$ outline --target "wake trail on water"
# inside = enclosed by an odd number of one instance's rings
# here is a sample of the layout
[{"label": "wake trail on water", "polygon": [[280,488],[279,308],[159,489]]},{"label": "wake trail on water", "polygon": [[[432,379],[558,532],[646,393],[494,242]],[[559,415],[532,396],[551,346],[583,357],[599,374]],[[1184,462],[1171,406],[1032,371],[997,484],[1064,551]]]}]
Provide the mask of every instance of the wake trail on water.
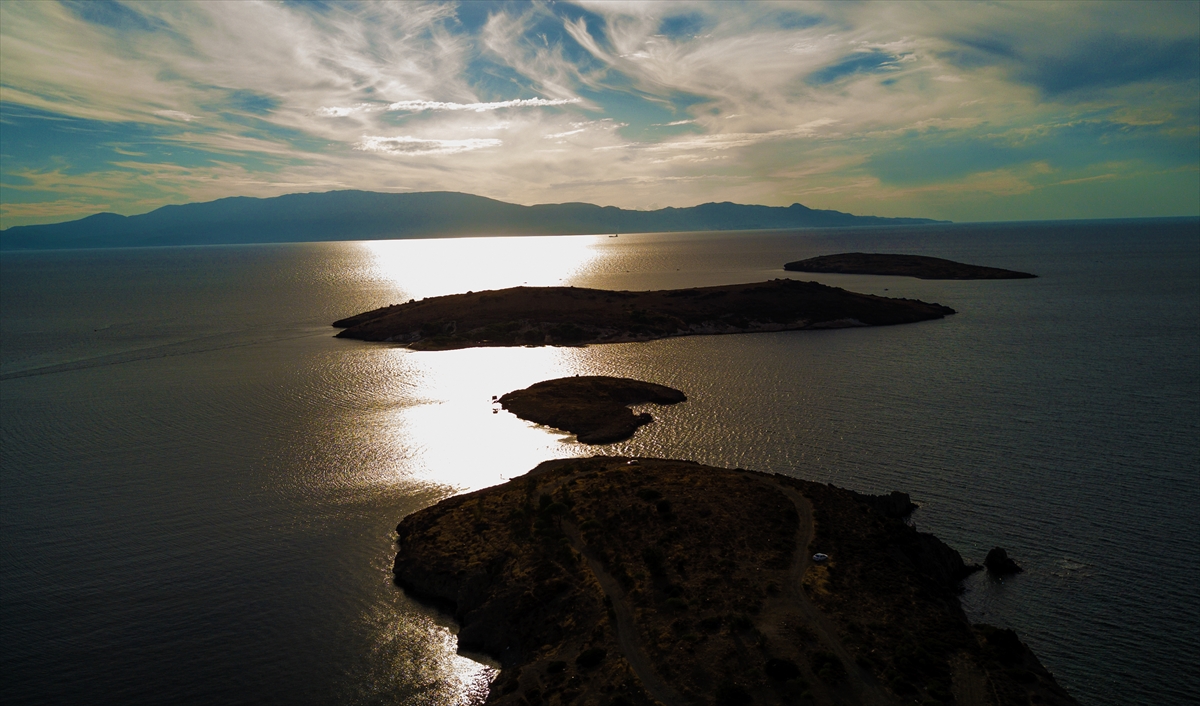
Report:
[{"label": "wake trail on water", "polygon": [[125,351],[35,367],[22,370],[0,373],[0,381],[116,365],[153,359],[184,356],[306,338],[329,335],[323,331],[317,332],[311,331],[301,334],[279,331],[272,334],[248,339],[237,340],[246,334],[248,330],[240,330],[169,343],[143,347]]}]

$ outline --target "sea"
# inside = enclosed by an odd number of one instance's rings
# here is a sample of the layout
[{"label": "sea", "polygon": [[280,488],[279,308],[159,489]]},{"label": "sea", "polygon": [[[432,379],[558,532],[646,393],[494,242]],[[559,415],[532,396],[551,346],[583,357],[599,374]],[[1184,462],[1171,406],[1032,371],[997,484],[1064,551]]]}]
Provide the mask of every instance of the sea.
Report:
[{"label": "sea", "polygon": [[[962,602],[971,620],[1015,629],[1078,701],[1090,706],[1196,704],[1200,677],[1200,220],[1158,219],[961,224],[778,231],[475,238],[2,253],[0,257],[0,702],[7,704],[388,704],[454,706],[479,703],[498,667],[484,655],[458,654],[453,620],[408,598],[391,580],[395,525],[407,515],[450,496],[504,482],[548,459],[602,454],[669,457],[790,475],[872,493],[904,490],[920,505],[912,521],[978,563],[993,546],[1004,547],[1026,571],[1000,582],[978,573],[965,581]],[[859,292],[939,302],[959,312],[942,320],[890,327],[675,338],[643,343],[416,352],[394,345],[335,339],[331,321],[375,307],[438,295],[522,285],[647,290],[781,279],[813,280]],[[594,447],[500,411],[492,397],[546,379],[578,374],[631,376],[685,390],[687,403],[649,410],[656,419],[627,442]],[[784,272],[788,260],[852,251],[922,254],[1036,273],[1037,280],[960,281]]]}]

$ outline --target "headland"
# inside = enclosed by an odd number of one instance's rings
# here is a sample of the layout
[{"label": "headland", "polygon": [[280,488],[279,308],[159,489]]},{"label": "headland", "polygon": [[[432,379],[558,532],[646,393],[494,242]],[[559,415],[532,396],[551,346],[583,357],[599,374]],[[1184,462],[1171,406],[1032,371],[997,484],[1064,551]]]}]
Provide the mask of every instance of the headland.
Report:
[{"label": "headland", "polygon": [[503,408],[521,418],[575,434],[579,442],[587,444],[608,444],[630,438],[638,428],[653,421],[649,413],[634,414],[629,405],[648,403],[667,405],[686,401],[685,393],[669,387],[632,379],[604,376],[576,376],[539,382],[527,388],[502,395],[498,401]]},{"label": "headland", "polygon": [[921,279],[954,280],[1018,279],[1035,278],[1033,274],[997,268],[972,265],[934,257],[898,254],[862,253],[843,253],[817,257],[786,263],[784,270],[802,272],[907,276]]},{"label": "headland", "polygon": [[641,341],[677,336],[889,325],[939,319],[956,312],[949,307],[912,300],[860,294],[812,282],[778,279],[759,283],[657,291],[615,291],[570,287],[522,287],[442,296],[385,307],[336,321],[333,326],[344,329],[337,337],[406,344],[409,348],[427,350],[488,346],[571,345]]},{"label": "headland", "polygon": [[487,704],[875,704],[937,703],[970,706],[1025,704],[1076,704],[1011,630],[969,624],[958,601],[959,581],[972,570],[950,546],[904,522],[913,506],[906,495],[873,496],[776,475],[703,466],[687,461],[597,457],[546,462],[509,483],[449,499],[406,517],[397,528],[396,581],[414,596],[439,604],[459,621],[459,649],[481,651],[502,665]]}]

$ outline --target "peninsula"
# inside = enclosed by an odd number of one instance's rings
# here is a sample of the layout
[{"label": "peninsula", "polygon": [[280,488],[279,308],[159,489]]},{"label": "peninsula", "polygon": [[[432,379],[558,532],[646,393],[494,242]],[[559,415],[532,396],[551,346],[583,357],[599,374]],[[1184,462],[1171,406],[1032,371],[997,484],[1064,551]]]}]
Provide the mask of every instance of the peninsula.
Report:
[{"label": "peninsula", "polygon": [[639,427],[653,421],[649,413],[634,414],[629,405],[649,403],[667,405],[687,401],[684,393],[673,388],[632,379],[603,376],[576,376],[539,382],[527,388],[507,393],[499,398],[499,404],[508,411],[523,419],[573,433],[581,443],[596,445],[612,443],[630,438]]},{"label": "peninsula", "polygon": [[941,318],[956,312],[949,307],[912,300],[860,294],[812,282],[779,279],[766,282],[686,289],[630,292],[567,287],[522,287],[442,296],[385,307],[337,321],[332,326],[345,329],[337,337],[405,344],[412,349],[450,349],[485,346],[570,345],[640,341],[677,336],[901,324]]},{"label": "peninsula", "polygon": [[908,276],[921,279],[942,280],[1019,279],[1037,277],[1033,274],[997,268],[972,265],[934,257],[898,254],[860,253],[843,253],[817,257],[786,263],[784,270],[801,272]]},{"label": "peninsula", "polygon": [[972,571],[956,551],[903,521],[914,506],[906,495],[872,496],[777,475],[702,466],[688,461],[595,457],[547,462],[505,484],[448,499],[406,517],[399,525],[394,577],[405,590],[452,613],[459,625],[459,649],[487,653],[502,665],[487,704],[722,705],[769,704],[958,704],[962,706],[1008,706],[1012,704],[1076,704],[1011,630],[969,624],[958,601],[959,580]]}]

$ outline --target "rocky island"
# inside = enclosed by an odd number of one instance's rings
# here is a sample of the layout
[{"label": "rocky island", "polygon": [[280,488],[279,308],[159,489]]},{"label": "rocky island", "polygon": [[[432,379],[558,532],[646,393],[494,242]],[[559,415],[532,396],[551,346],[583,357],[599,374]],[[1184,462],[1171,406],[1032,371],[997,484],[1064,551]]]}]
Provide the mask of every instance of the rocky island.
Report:
[{"label": "rocky island", "polygon": [[677,336],[901,324],[941,318],[956,312],[949,307],[912,300],[860,294],[812,282],[779,279],[759,283],[658,291],[615,291],[570,287],[522,287],[442,296],[385,307],[336,321],[333,326],[344,329],[337,337],[405,344],[412,349],[450,349],[485,346],[570,345],[640,341]]},{"label": "rocky island", "polygon": [[649,403],[667,405],[687,401],[684,393],[669,387],[632,379],[603,376],[576,376],[539,382],[527,388],[507,393],[497,400],[503,408],[521,418],[575,434],[579,442],[592,445],[612,443],[630,438],[639,427],[653,421],[649,413],[634,414],[629,405]]},{"label": "rocky island", "polygon": [[912,255],[868,253],[844,253],[817,257],[786,263],[784,270],[801,272],[908,276],[922,279],[963,280],[1036,278],[1033,274],[996,268],[971,265],[934,257]]},{"label": "rocky island", "polygon": [[408,516],[399,524],[395,579],[409,593],[442,606],[459,621],[459,648],[487,653],[502,664],[487,704],[675,705],[680,704],[944,704],[1006,706],[1013,704],[1075,704],[1011,630],[969,624],[958,601],[959,581],[972,570],[953,549],[904,521],[913,506],[906,495],[872,496],[783,476],[702,466],[684,461],[598,457],[547,462],[508,483],[446,500]]}]

